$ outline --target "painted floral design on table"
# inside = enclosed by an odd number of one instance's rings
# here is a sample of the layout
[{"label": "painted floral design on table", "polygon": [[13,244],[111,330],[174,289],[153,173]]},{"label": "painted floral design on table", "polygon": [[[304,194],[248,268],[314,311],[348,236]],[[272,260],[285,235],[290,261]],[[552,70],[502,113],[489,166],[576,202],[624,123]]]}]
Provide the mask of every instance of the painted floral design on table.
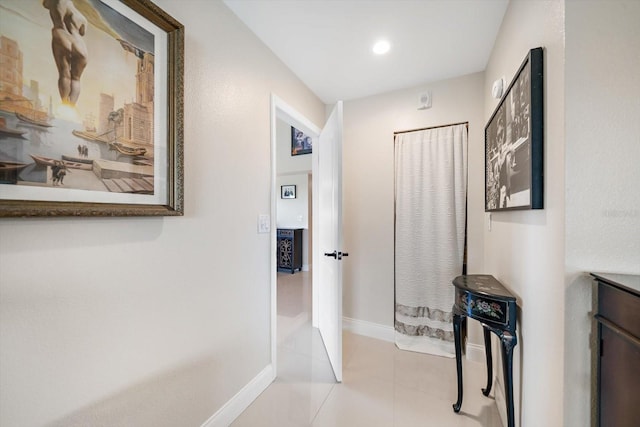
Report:
[{"label": "painted floral design on table", "polygon": [[461,295],[460,300],[460,306],[466,311],[469,307],[472,311],[498,319],[503,318],[504,314],[501,307],[499,303],[493,302],[489,302],[479,299],[471,300],[467,303],[466,295]]}]

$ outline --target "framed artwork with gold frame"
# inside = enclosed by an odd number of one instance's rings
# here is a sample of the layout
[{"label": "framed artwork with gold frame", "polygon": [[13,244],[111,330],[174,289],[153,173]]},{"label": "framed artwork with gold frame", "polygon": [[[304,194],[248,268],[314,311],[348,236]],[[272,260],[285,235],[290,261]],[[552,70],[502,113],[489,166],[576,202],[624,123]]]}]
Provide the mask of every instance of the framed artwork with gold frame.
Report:
[{"label": "framed artwork with gold frame", "polygon": [[149,0],[48,0],[40,1],[2,0],[0,19],[0,178],[0,217],[61,216],[155,216],[183,214],[183,122],[184,26]]}]

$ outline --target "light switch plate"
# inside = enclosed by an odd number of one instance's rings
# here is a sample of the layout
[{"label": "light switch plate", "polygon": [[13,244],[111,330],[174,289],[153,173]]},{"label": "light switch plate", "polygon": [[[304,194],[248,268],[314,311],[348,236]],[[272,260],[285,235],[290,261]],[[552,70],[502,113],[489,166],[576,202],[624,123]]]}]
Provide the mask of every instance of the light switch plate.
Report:
[{"label": "light switch plate", "polygon": [[270,231],[270,216],[268,215],[260,214],[258,217],[258,233],[269,233]]}]

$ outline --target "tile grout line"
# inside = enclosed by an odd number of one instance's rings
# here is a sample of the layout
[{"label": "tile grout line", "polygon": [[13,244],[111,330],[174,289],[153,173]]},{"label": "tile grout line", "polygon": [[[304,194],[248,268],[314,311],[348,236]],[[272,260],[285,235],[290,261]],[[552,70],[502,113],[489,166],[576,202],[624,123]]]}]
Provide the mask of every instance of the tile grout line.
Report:
[{"label": "tile grout line", "polygon": [[331,395],[334,391],[335,387],[340,383],[334,383],[331,387],[330,391],[327,394],[318,408],[314,416],[311,420],[310,422],[310,426],[312,426],[321,411],[324,407],[325,404]]}]

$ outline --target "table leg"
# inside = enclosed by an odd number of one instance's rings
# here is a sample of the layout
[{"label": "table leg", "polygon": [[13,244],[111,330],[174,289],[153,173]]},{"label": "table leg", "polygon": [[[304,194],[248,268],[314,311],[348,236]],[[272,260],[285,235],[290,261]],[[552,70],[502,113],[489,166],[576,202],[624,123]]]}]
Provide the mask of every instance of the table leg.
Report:
[{"label": "table leg", "polygon": [[512,361],[513,357],[513,349],[517,342],[516,337],[507,332],[505,332],[501,338],[503,358],[503,366],[505,386],[506,400],[507,411],[508,427],[515,427],[513,394],[513,377],[512,373],[513,365]]},{"label": "table leg", "polygon": [[457,378],[457,383],[458,389],[457,402],[453,406],[454,412],[460,412],[463,396],[462,371],[461,348],[461,325],[463,316],[454,313],[453,316],[454,341],[455,347],[456,360]]},{"label": "table leg", "polygon": [[483,327],[485,351],[487,368],[487,384],[486,388],[482,389],[483,395],[488,396],[491,390],[492,386],[492,374],[493,376],[492,367],[492,357],[491,340],[490,331],[487,327]]}]

